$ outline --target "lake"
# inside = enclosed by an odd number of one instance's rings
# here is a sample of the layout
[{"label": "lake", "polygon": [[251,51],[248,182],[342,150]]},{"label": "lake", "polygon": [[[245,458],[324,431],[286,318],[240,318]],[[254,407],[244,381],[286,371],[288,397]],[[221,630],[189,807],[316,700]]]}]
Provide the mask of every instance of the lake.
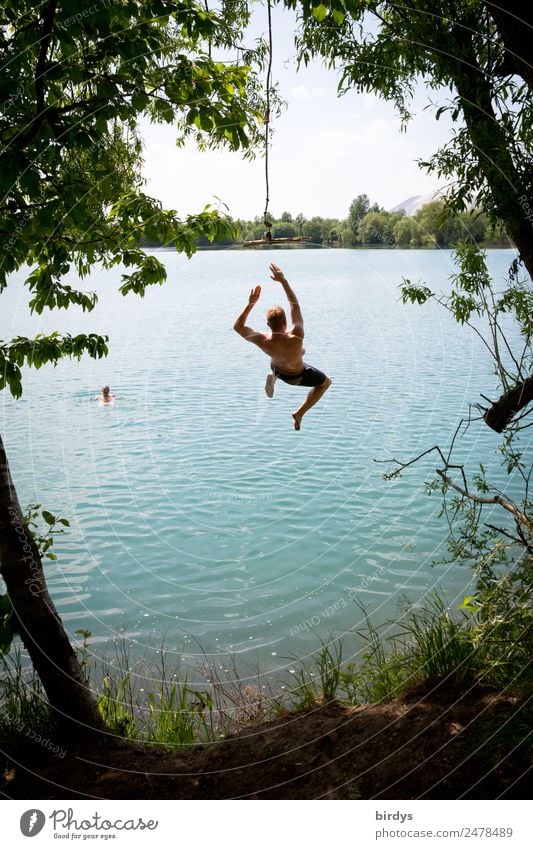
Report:
[{"label": "lake", "polygon": [[[402,306],[398,287],[403,276],[445,290],[453,267],[451,251],[409,250],[202,251],[189,261],[172,252],[158,252],[168,269],[168,282],[147,292],[145,299],[117,294],[121,270],[96,272],[79,286],[99,291],[100,302],[92,314],[74,310],[29,317],[22,273],[0,297],[0,339],[54,329],[109,333],[110,357],[101,361],[68,362],[26,373],[25,394],[17,403],[2,392],[0,421],[22,505],[35,501],[69,519],[73,527],[56,545],[59,561],[46,565],[51,592],[71,635],[80,627],[92,631],[92,644],[105,643],[122,631],[139,646],[156,646],[161,638],[188,663],[201,653],[236,652],[242,660],[276,672],[291,654],[304,655],[317,647],[319,634],[340,633],[361,623],[360,602],[377,623],[394,616],[405,597],[417,602],[439,586],[454,604],[467,592],[471,575],[464,566],[432,566],[445,552],[446,524],[439,514],[439,496],[427,497],[424,486],[437,464],[429,457],[399,479],[388,483],[375,459],[412,458],[437,442],[445,446],[480,393],[494,397],[495,381],[487,356],[472,332],[457,325],[438,305]],[[281,287],[268,277],[268,262],[280,264],[301,300],[306,326],[306,360],[331,375],[333,387],[305,418],[300,433],[293,431],[291,415],[306,391],[278,383],[272,401],[263,393],[268,364],[265,355],[233,333],[232,326],[253,285],[264,284],[262,298],[248,323],[263,329],[265,309],[283,300]],[[469,469],[493,456],[499,436],[475,422],[462,440],[461,458]],[[489,250],[489,269],[503,282],[514,251]],[[106,382],[117,396],[116,405],[99,406],[94,397]]]}]

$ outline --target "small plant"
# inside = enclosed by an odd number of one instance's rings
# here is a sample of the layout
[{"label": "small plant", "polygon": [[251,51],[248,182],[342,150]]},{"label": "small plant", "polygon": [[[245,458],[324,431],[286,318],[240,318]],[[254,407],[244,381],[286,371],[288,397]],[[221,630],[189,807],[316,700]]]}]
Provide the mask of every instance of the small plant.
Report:
[{"label": "small plant", "polygon": [[208,702],[197,698],[197,694],[189,688],[186,680],[179,685],[176,681],[169,688],[165,687],[156,693],[149,693],[149,715],[147,719],[147,738],[149,742],[160,743],[174,747],[195,745],[202,736],[201,731],[207,731],[208,726],[204,719],[204,710],[208,708]]},{"label": "small plant", "polygon": [[367,627],[357,632],[365,643],[359,664],[351,664],[341,672],[341,680],[346,700],[353,704],[360,700],[373,703],[387,701],[404,696],[412,689],[421,687],[428,691],[442,685],[452,688],[469,686],[481,677],[485,678],[486,671],[481,669],[479,655],[475,642],[474,623],[470,614],[462,610],[455,618],[450,612],[443,598],[436,592],[422,609],[410,607],[397,623],[389,623],[382,627],[395,628],[385,638],[372,623],[363,609]]},{"label": "small plant", "polygon": [[364,642],[363,648],[360,654],[361,659],[358,664],[350,663],[341,674],[341,684],[347,701],[352,705],[361,701],[367,703],[386,702],[398,697],[409,677],[409,671],[406,653],[395,636],[383,637],[371,621],[363,606],[359,605],[365,619],[365,628],[355,631]]},{"label": "small plant", "polygon": [[294,672],[295,684],[291,689],[290,697],[292,706],[297,710],[301,710],[306,711],[311,709],[317,704],[320,694],[316,679],[311,671],[305,666]]},{"label": "small plant", "polygon": [[452,617],[442,597],[434,593],[427,605],[419,611],[413,608],[403,621],[413,677],[429,688],[436,687],[444,683],[451,687],[462,687],[473,683],[476,679],[479,668],[473,637],[472,624],[465,612],[458,618]]},{"label": "small plant", "polygon": [[[56,554],[51,551],[55,541],[55,537],[65,533],[64,529],[70,527],[70,522],[65,518],[56,516],[49,511],[41,508],[41,504],[29,504],[23,517],[23,521],[29,529],[32,535],[41,556],[54,561],[58,559]],[[43,528],[40,519],[44,523],[45,527]]]},{"label": "small plant", "polygon": [[78,659],[84,674],[88,676],[89,672],[89,640],[92,635],[91,631],[79,628],[75,631],[75,635],[82,638],[82,644],[77,649]]},{"label": "small plant", "polygon": [[495,686],[506,687],[511,682],[530,691],[533,677],[533,556],[526,555],[509,564],[503,572],[486,563],[477,569],[477,591],[473,597],[464,601],[470,610],[473,623],[473,639],[480,663],[487,672],[487,677]]},{"label": "small plant", "polygon": [[341,682],[341,671],[343,652],[343,644],[341,640],[336,640],[330,639],[329,642],[322,641],[322,646],[318,661],[318,665],[323,699],[328,702],[336,699],[338,690]]},{"label": "small plant", "polygon": [[335,640],[330,636],[329,641],[321,640],[321,647],[318,652],[318,657],[314,658],[312,664],[304,665],[295,657],[289,658],[299,669],[291,669],[291,673],[294,677],[295,684],[290,689],[290,706],[298,710],[308,710],[322,702],[329,702],[335,700],[342,680],[342,665],[343,649],[341,640]]},{"label": "small plant", "polygon": [[134,705],[128,697],[130,679],[129,672],[116,681],[108,676],[104,677],[102,681],[102,692],[98,699],[98,706],[105,724],[119,735],[132,739],[138,739],[139,735],[138,723],[134,714]]}]

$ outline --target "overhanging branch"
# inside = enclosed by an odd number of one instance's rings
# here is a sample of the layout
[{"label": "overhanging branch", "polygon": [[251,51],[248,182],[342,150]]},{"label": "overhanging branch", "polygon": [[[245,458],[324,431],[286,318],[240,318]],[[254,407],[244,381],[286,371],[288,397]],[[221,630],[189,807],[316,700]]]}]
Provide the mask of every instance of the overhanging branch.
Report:
[{"label": "overhanging branch", "polygon": [[517,521],[530,530],[533,530],[533,522],[512,502],[498,494],[490,497],[483,497],[472,493],[466,488],[461,487],[456,483],[446,474],[445,470],[440,469],[436,469],[436,473],[440,476],[445,483],[463,496],[480,505],[487,505],[498,504],[513,515]]},{"label": "overhanging branch", "polygon": [[524,381],[520,383],[512,389],[506,392],[486,410],[483,417],[486,424],[498,433],[502,433],[512,420],[514,416],[533,401],[533,377],[529,377]]}]

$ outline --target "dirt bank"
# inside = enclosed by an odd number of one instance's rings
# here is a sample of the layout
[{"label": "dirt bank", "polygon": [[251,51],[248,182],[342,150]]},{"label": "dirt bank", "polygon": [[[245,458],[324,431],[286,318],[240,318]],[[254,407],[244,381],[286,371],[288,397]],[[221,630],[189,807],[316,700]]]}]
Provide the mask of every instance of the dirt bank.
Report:
[{"label": "dirt bank", "polygon": [[172,751],[122,743],[90,748],[71,746],[61,758],[35,745],[15,764],[8,759],[8,770],[2,789],[5,798],[193,799],[268,798],[314,799],[527,798],[526,777],[532,755],[524,741],[527,733],[526,704],[516,698],[478,692],[456,700],[452,696],[349,708],[337,704],[323,705],[305,713],[286,713],[269,722],[244,729],[233,737],[187,750]]}]

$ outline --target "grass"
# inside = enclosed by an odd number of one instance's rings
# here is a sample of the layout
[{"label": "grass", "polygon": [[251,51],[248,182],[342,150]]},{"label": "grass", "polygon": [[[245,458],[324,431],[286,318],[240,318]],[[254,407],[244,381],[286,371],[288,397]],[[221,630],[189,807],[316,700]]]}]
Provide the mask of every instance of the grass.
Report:
[{"label": "grass", "polygon": [[[453,616],[444,600],[438,593],[433,593],[423,608],[411,607],[398,622],[385,624],[380,630],[374,627],[364,610],[365,628],[357,632],[364,642],[360,663],[349,666],[341,675],[347,700],[353,704],[361,701],[367,703],[384,702],[408,696],[412,692],[431,692],[443,687],[454,690],[467,688],[476,682],[482,672],[471,619],[464,613]],[[388,635],[384,637],[380,632],[387,628]]]},{"label": "grass", "polygon": [[[246,677],[234,658],[227,659],[221,671],[204,654],[203,684],[193,687],[178,666],[170,666],[164,644],[158,650],[156,664],[145,657],[132,657],[132,644],[124,637],[115,640],[113,657],[99,660],[91,651],[89,631],[80,631],[79,659],[96,695],[100,711],[107,726],[120,736],[140,742],[178,748],[219,739],[243,726],[259,722],[288,710],[309,710],[336,700],[349,705],[384,702],[416,695],[466,690],[480,681],[501,687],[501,650],[492,658],[489,639],[479,640],[480,624],[472,613],[450,611],[443,598],[435,593],[423,607],[410,607],[399,620],[376,629],[362,607],[366,625],[355,633],[364,641],[356,661],[345,662],[345,640],[336,639],[321,640],[319,649],[306,665],[292,657],[291,683],[275,684],[256,672]],[[28,729],[46,731],[52,718],[36,674],[26,671],[19,651],[3,659],[4,673],[0,681],[0,741],[5,752],[25,743]],[[513,644],[506,647],[506,662],[512,662]],[[523,639],[517,647],[521,658],[525,650]],[[486,622],[482,634],[487,638]]]},{"label": "grass", "polygon": [[31,739],[37,734],[45,735],[51,727],[51,714],[39,679],[34,670],[26,672],[20,649],[16,649],[9,655],[1,658],[0,693],[0,751],[10,753],[12,757],[20,754],[31,745]]},{"label": "grass", "polygon": [[443,598],[436,593],[430,600],[428,606],[420,610],[413,609],[408,615],[405,621],[405,635],[408,641],[407,655],[410,659],[413,677],[429,690],[445,684],[455,689],[471,685],[481,671],[474,641],[474,632],[466,613],[457,618],[452,616]]}]

